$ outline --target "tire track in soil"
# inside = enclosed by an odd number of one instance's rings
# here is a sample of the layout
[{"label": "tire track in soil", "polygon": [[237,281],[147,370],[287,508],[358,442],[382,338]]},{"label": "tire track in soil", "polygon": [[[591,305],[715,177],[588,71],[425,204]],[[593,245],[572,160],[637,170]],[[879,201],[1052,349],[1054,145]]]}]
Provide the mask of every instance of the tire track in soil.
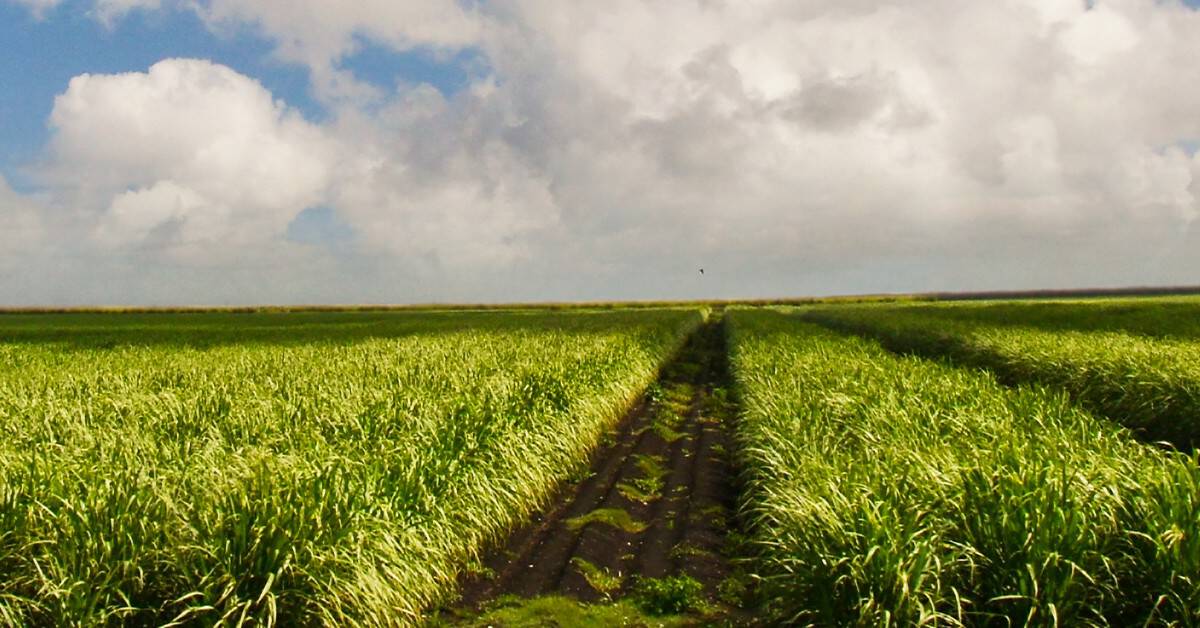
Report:
[{"label": "tire track in soil", "polygon": [[720,583],[731,574],[726,552],[726,529],[734,504],[734,482],[726,457],[730,443],[725,424],[731,413],[722,393],[713,394],[728,382],[723,325],[718,312],[694,334],[640,404],[635,407],[617,430],[615,442],[592,455],[591,474],[578,484],[564,487],[550,508],[513,533],[504,545],[484,560],[484,575],[464,575],[460,580],[463,608],[478,608],[493,598],[508,594],[526,598],[552,594],[565,595],[591,603],[628,594],[636,576],[654,578],[686,573],[702,583],[708,600],[716,600]]}]

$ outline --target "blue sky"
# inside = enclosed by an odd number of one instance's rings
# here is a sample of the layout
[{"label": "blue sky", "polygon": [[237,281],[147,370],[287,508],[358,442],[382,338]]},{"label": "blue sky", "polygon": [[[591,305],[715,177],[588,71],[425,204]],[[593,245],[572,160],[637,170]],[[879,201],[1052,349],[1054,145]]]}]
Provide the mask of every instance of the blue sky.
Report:
[{"label": "blue sky", "polygon": [[[1200,14],[1175,0],[923,0],[920,5],[813,0],[797,11],[794,0],[719,3],[412,0],[343,3],[318,0],[0,0],[0,305],[490,301],[723,297],[1200,283],[1200,156]],[[301,116],[280,113],[271,102],[283,101]],[[47,128],[52,111],[60,122],[56,136]]]},{"label": "blue sky", "polygon": [[[47,121],[53,108],[55,96],[63,92],[72,77],[85,73],[102,74],[143,71],[162,59],[176,57],[209,59],[258,80],[275,96],[316,122],[325,119],[328,113],[312,94],[307,67],[282,61],[272,54],[275,44],[247,26],[215,34],[190,10],[133,11],[107,27],[92,16],[86,1],[68,0],[38,19],[22,6],[0,0],[0,38],[4,53],[0,55],[0,126],[4,134],[0,147],[0,172],[16,190],[29,190],[33,187],[24,167],[37,159],[48,136]],[[480,63],[478,52],[467,51],[445,58],[423,51],[395,51],[360,37],[360,51],[339,63],[359,79],[389,90],[399,81],[430,84],[449,95],[466,86],[469,71]]]},{"label": "blue sky", "polygon": [[[0,125],[5,135],[0,147],[0,172],[16,190],[33,189],[23,167],[36,160],[47,139],[47,122],[56,95],[62,92],[72,77],[85,73],[140,72],[166,57],[187,57],[207,59],[226,65],[261,82],[272,93],[313,120],[322,120],[328,114],[311,92],[307,67],[279,60],[272,53],[275,44],[248,27],[215,34],[192,11],[176,9],[152,11],[134,10],[108,27],[93,17],[86,0],[66,0],[39,19],[23,6],[0,0],[0,42],[4,42],[4,54],[0,56]],[[425,51],[397,51],[359,36],[359,52],[339,62],[360,80],[388,89],[398,80],[430,84],[450,95],[466,86],[472,67],[483,62],[478,52],[468,51],[444,59]],[[1188,152],[1196,152],[1197,139],[1180,143]],[[1183,0],[1184,5],[1200,9],[1200,0]]]},{"label": "blue sky", "polygon": [[[0,172],[16,190],[33,189],[24,167],[35,160],[47,140],[47,122],[56,95],[62,92],[71,78],[84,73],[110,73],[142,71],[163,58],[188,57],[208,59],[230,67],[261,82],[272,93],[313,120],[321,120],[328,114],[312,94],[307,67],[278,60],[272,53],[275,44],[248,27],[215,34],[190,10],[173,9],[153,11],[134,10],[108,27],[90,15],[89,1],[67,0],[38,20],[24,6],[0,0],[0,38],[5,53],[0,56],[0,127],[5,135],[0,146]],[[479,52],[466,51],[445,60],[427,52],[397,51],[360,37],[360,52],[341,61],[341,67],[352,71],[359,79],[389,89],[398,80],[431,84],[450,95],[466,85],[472,67],[482,63]],[[1181,144],[1191,152],[1196,152],[1196,139]],[[1182,0],[1189,7],[1200,8],[1200,0]]]}]

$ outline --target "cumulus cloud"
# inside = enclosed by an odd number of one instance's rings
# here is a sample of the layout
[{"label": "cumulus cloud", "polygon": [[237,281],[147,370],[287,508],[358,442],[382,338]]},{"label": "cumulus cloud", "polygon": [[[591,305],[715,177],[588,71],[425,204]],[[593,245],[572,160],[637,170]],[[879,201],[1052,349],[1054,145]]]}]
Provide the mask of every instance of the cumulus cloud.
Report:
[{"label": "cumulus cloud", "polygon": [[501,135],[507,124],[495,106],[493,89],[485,84],[448,101],[436,90],[427,86],[407,90],[389,106],[370,115],[344,113],[331,131],[352,149],[345,152],[332,189],[333,203],[360,233],[362,244],[373,252],[406,257],[425,269],[466,270],[529,259],[535,252],[529,240],[543,236],[558,225],[559,210],[549,189],[551,181],[524,152]]},{"label": "cumulus cloud", "polygon": [[13,191],[4,178],[0,176],[0,272],[14,270],[31,261],[28,257],[40,249],[44,240],[44,230],[40,211],[36,202]]},{"label": "cumulus cloud", "polygon": [[146,72],[115,75],[81,75],[56,100],[50,120],[53,135],[43,177],[63,195],[72,197],[86,220],[94,221],[92,240],[108,248],[149,247],[174,256],[195,258],[239,256],[262,244],[281,239],[290,221],[302,210],[323,202],[333,166],[334,146],[323,131],[277,101],[259,83],[228,68],[205,61],[175,59],[158,62]]},{"label": "cumulus cloud", "polygon": [[[1200,159],[1192,148],[1200,130],[1200,16],[1180,3],[1151,0],[846,1],[670,2],[623,0],[596,4],[533,0],[343,3],[209,0],[189,5],[214,29],[249,27],[275,43],[278,57],[307,67],[330,119],[307,122],[248,77],[203,61],[168,60],[141,74],[77,77],[58,100],[51,121],[55,134],[43,173],[61,205],[81,214],[90,242],[108,250],[160,251],[180,263],[280,245],[289,222],[306,207],[325,206],[354,233],[354,283],[364,295],[388,274],[413,279],[387,288],[389,300],[732,296],[885,290],[968,289],[1187,282],[1200,254],[1190,227],[1200,209]],[[390,91],[363,83],[341,65],[364,42],[397,50],[479,51],[490,69],[457,94],[409,83]]]},{"label": "cumulus cloud", "polygon": [[276,53],[281,59],[306,65],[310,68],[316,94],[329,103],[374,101],[381,95],[374,89],[340,68],[338,61],[358,51],[365,40],[399,51],[421,48],[436,52],[469,47],[479,40],[484,26],[479,11],[458,0],[423,0],[419,2],[397,2],[389,0],[361,0],[333,5],[322,0],[210,0],[190,5],[214,29],[236,29],[249,25],[278,43]]}]

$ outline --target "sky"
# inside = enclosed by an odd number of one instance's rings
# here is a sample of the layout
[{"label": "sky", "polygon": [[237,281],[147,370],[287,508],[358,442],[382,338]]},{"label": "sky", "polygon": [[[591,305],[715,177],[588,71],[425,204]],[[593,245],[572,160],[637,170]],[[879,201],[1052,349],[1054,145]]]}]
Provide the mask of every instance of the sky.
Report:
[{"label": "sky", "polygon": [[522,0],[0,0],[0,306],[489,302],[776,297],[835,294],[1200,284],[1200,29],[1200,0],[613,0],[609,2]]}]

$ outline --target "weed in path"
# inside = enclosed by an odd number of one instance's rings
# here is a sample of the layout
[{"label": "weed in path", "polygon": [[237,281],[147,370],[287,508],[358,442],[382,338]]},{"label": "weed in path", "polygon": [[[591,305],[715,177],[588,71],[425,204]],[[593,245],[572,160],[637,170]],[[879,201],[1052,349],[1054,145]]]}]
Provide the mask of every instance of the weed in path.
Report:
[{"label": "weed in path", "polygon": [[620,573],[614,573],[604,568],[598,566],[580,557],[573,557],[570,564],[579,572],[593,589],[604,595],[605,599],[611,599],[612,595],[620,589],[623,583],[623,578]]},{"label": "weed in path", "polygon": [[647,524],[635,520],[626,510],[618,508],[598,508],[584,515],[567,520],[566,525],[571,531],[576,531],[591,523],[599,523],[612,526],[632,534],[638,534],[645,530]]}]

